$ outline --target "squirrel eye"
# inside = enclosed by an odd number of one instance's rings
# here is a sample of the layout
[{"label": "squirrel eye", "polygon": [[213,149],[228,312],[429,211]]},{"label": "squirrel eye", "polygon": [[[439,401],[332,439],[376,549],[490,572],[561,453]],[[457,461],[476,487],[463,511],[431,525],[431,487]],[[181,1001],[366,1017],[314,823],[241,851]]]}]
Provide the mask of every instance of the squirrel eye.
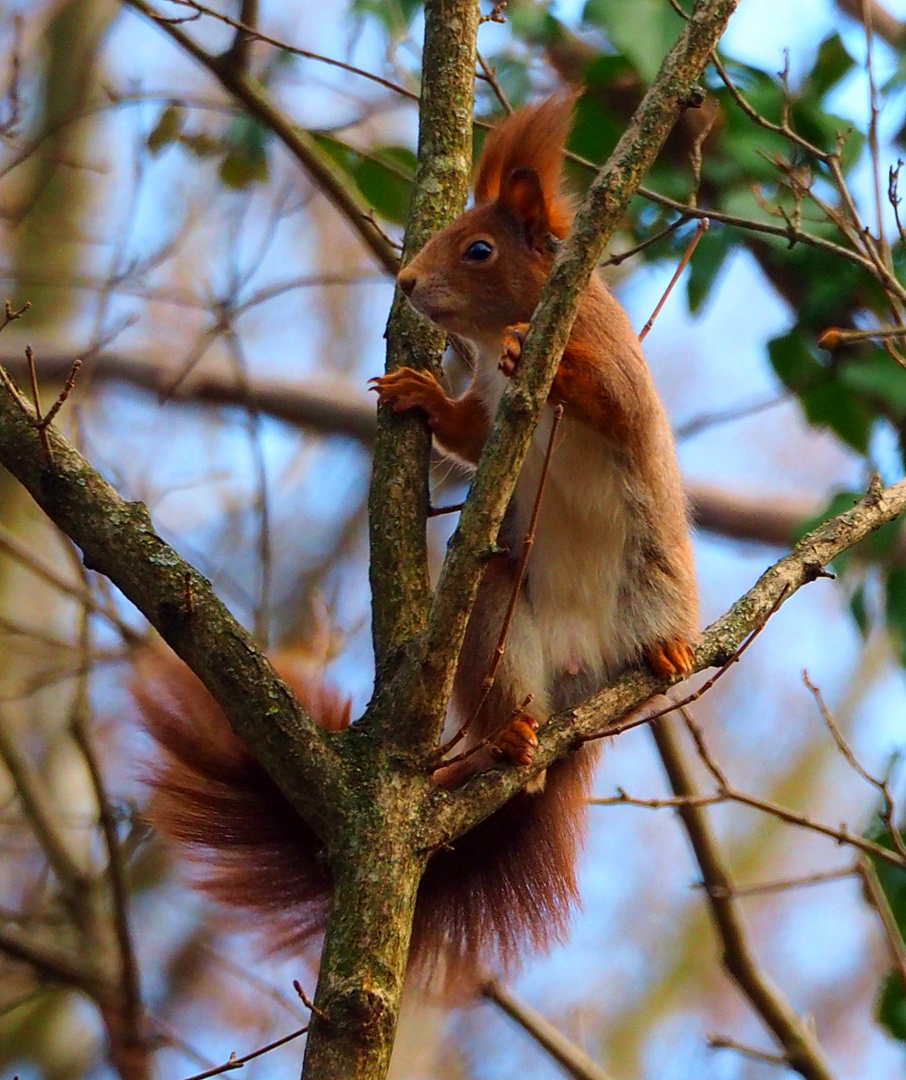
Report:
[{"label": "squirrel eye", "polygon": [[464,253],[464,258],[470,261],[481,262],[487,261],[494,254],[494,247],[489,241],[483,240],[476,240],[469,244]]}]

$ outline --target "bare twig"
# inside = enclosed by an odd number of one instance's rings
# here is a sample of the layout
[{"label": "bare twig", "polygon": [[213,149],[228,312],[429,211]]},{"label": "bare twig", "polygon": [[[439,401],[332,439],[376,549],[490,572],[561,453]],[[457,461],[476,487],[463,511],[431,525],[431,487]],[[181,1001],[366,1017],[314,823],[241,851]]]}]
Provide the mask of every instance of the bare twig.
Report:
[{"label": "bare twig", "polygon": [[[491,663],[482,685],[482,689],[478,704],[457,732],[438,750],[438,758],[442,758],[465,737],[481,712],[494,685],[498,668],[505,652],[507,639],[521,592],[527,566],[535,538],[536,526],[554,448],[556,436],[565,409],[559,404],[554,408],[550,432],[529,522],[523,542],[519,561],[517,566],[510,598]],[[496,732],[479,746],[485,746],[500,732]],[[478,744],[474,749],[480,749]]]},{"label": "bare twig", "polygon": [[608,1080],[607,1074],[578,1046],[567,1038],[536,1010],[499,983],[497,979],[491,977],[482,985],[481,992],[484,998],[494,1003],[525,1031],[575,1080]]},{"label": "bare twig", "polygon": [[[782,993],[759,968],[754,956],[754,949],[733,896],[733,882],[703,808],[686,803],[678,808],[703,878],[711,916],[720,939],[723,965],[784,1049],[782,1060],[808,1080],[831,1080],[832,1074],[823,1052],[808,1025],[800,1019]],[[674,725],[668,720],[662,720],[652,728],[654,739],[675,796],[694,797],[698,792]]]},{"label": "bare twig", "polygon": [[639,334],[639,340],[643,341],[652,327],[655,320],[662,309],[680,276],[689,262],[700,239],[709,226],[709,220],[706,216],[699,220],[697,228],[660,300]]},{"label": "bare twig", "polygon": [[299,1029],[251,1052],[241,1057],[237,1057],[234,1052],[227,1061],[220,1065],[187,1078],[187,1080],[208,1080],[212,1077],[241,1068],[247,1063],[268,1053],[300,1037],[308,1032],[308,1025]]}]

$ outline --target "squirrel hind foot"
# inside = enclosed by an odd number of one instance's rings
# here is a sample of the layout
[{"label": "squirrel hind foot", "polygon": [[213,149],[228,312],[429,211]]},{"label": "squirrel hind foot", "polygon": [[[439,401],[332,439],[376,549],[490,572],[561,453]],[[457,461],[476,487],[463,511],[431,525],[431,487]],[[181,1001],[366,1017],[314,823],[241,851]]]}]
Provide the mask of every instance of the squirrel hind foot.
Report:
[{"label": "squirrel hind foot", "polygon": [[526,714],[519,714],[493,741],[494,747],[504,756],[516,765],[525,766],[531,765],[538,746],[538,739],[535,733],[536,723],[532,717]]},{"label": "squirrel hind foot", "polygon": [[645,649],[645,659],[655,675],[662,679],[677,679],[686,678],[694,672],[694,648],[690,641],[681,637],[674,637],[658,642]]}]

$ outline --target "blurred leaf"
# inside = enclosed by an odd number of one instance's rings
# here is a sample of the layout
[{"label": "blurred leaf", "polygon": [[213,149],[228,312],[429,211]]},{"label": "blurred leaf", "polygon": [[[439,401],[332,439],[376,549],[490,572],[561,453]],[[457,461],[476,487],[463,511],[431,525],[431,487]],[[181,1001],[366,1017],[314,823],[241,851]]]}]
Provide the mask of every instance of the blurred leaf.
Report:
[{"label": "blurred leaf", "polygon": [[840,369],[840,379],[842,384],[882,403],[886,413],[896,418],[906,416],[906,373],[885,350],[880,349],[873,353],[847,364]]},{"label": "blurred leaf", "polygon": [[184,133],[179,136],[179,143],[197,157],[202,158],[210,157],[222,152],[224,148],[223,140],[204,132]]},{"label": "blurred leaf", "polygon": [[152,154],[156,155],[168,145],[176,141],[180,137],[185,119],[185,110],[180,106],[172,103],[163,109],[156,123],[147,138],[147,147]]},{"label": "blurred leaf", "polygon": [[827,426],[861,455],[867,453],[874,418],[871,412],[861,399],[836,382],[829,382],[801,391],[799,397],[809,422],[816,426]]},{"label": "blurred leaf", "polygon": [[887,973],[877,1005],[877,1017],[880,1024],[894,1037],[906,1043],[906,994],[903,986],[902,975],[897,970],[892,970]]},{"label": "blurred leaf", "polygon": [[269,131],[261,123],[251,116],[242,116],[232,120],[227,133],[227,144],[229,148],[218,170],[222,181],[228,188],[243,189],[256,182],[266,181],[268,174],[268,163],[266,145],[269,138]]},{"label": "blurred leaf", "polygon": [[624,0],[588,0],[583,11],[583,20],[604,30],[614,47],[631,61],[646,84],[653,81],[665,56],[675,41],[684,24],[670,5],[659,0],[633,0],[632,4]]},{"label": "blurred leaf", "polygon": [[[906,665],[906,567],[892,570],[885,582],[885,600],[886,620],[893,644],[902,664]],[[904,921],[901,925],[901,931],[906,925],[906,871],[904,871],[901,886],[902,894],[899,898]]]},{"label": "blurred leaf", "polygon": [[811,94],[820,99],[845,76],[854,67],[854,61],[846,49],[838,33],[834,33],[825,39],[819,47],[815,62],[812,69],[806,77],[803,84],[803,91]]},{"label": "blurred leaf", "polygon": [[377,147],[366,155],[330,135],[318,132],[314,138],[336,164],[350,179],[371,208],[387,220],[397,224],[404,224],[407,216],[412,181],[417,160],[410,149],[400,146]]},{"label": "blurred leaf", "polygon": [[697,312],[706,300],[731,248],[731,238],[728,230],[719,226],[713,227],[702,236],[692,257],[687,285],[687,297],[690,311]]},{"label": "blurred leaf", "polygon": [[358,165],[353,169],[353,176],[362,195],[371,207],[382,217],[395,224],[404,225],[408,214],[412,179],[418,159],[408,148],[399,146],[378,147],[369,158],[361,158]]},{"label": "blurred leaf", "polygon": [[823,375],[824,370],[808,347],[802,334],[795,330],[782,337],[776,338],[769,342],[768,349],[770,360],[776,373],[786,387],[797,392],[815,383],[816,379]]},{"label": "blurred leaf", "polygon": [[[587,94],[577,102],[574,122],[569,139],[569,148],[578,155],[596,163],[603,162],[615,147],[625,125],[611,110],[607,109],[598,96]],[[593,61],[586,72],[587,86],[594,87],[604,68],[612,72],[618,67],[628,71],[628,66],[622,58],[602,57]]]},{"label": "blurred leaf", "polygon": [[383,25],[389,36],[396,38],[405,35],[416,13],[421,8],[421,0],[353,0],[351,10],[357,14],[374,16]]},{"label": "blurred leaf", "polygon": [[859,585],[852,595],[849,604],[850,611],[857,626],[863,640],[867,639],[871,628],[870,621],[866,604],[865,590],[864,585]]},{"label": "blurred leaf", "polygon": [[[906,1042],[906,991],[899,971],[891,971],[885,976],[876,1006],[876,1014],[879,1022],[896,1038]],[[906,930],[906,870],[872,856],[871,860],[901,936]],[[877,814],[872,825],[866,832],[866,838],[889,850],[895,850],[895,844],[889,830]],[[906,596],[906,580],[894,585],[895,591],[903,591]],[[896,574],[905,574],[902,570]]]}]

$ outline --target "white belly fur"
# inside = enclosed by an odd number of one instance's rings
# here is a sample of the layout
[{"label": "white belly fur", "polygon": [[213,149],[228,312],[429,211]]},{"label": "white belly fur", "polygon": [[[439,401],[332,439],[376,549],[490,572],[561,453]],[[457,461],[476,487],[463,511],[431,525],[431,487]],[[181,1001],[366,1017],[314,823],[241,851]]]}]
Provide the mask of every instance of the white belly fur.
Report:
[{"label": "white belly fur", "polygon": [[[548,681],[563,675],[578,675],[583,683],[601,685],[637,655],[640,644],[628,617],[621,617],[618,595],[619,583],[626,580],[625,553],[631,525],[625,494],[625,465],[619,465],[613,451],[599,435],[583,423],[564,417],[559,425],[527,571],[527,591],[545,653]],[[513,495],[510,541],[514,555],[518,555],[529,524],[553,419],[553,409],[545,406]],[[507,383],[503,375],[480,358],[476,375],[477,385],[492,415]]]}]

